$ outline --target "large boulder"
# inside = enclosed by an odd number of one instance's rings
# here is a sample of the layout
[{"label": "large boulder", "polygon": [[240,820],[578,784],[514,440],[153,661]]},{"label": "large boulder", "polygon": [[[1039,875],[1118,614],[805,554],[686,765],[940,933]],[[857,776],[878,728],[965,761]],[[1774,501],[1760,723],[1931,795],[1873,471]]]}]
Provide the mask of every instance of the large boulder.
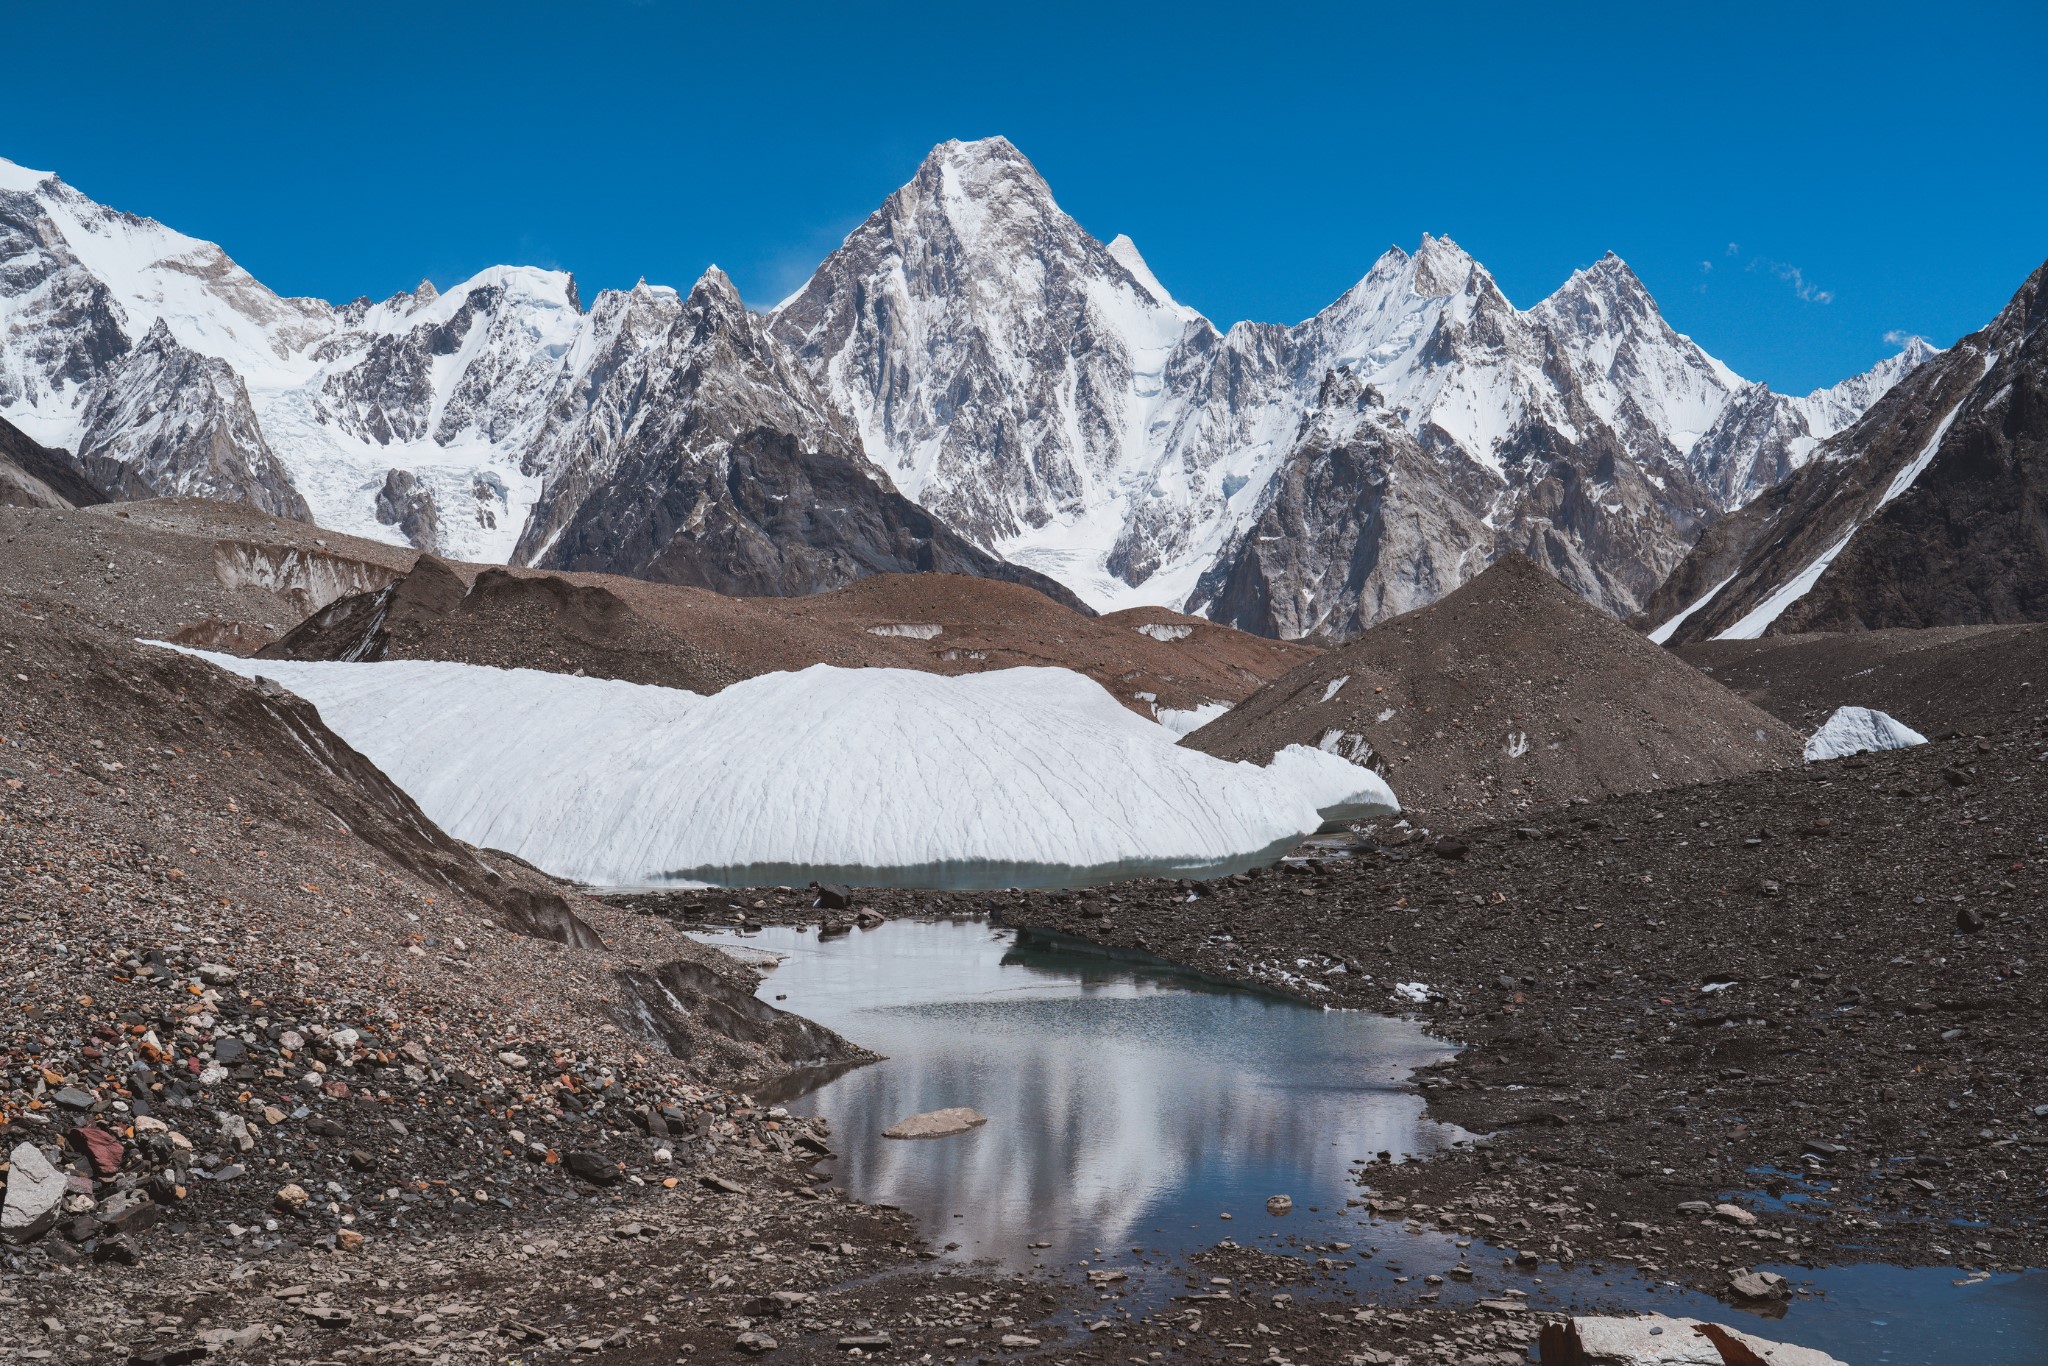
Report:
[{"label": "large boulder", "polygon": [[1724,1326],[1693,1319],[1648,1315],[1639,1317],[1581,1317],[1544,1327],[1539,1344],[1541,1366],[1847,1366],[1836,1358],[1814,1349],[1772,1342]]},{"label": "large boulder", "polygon": [[0,1236],[15,1242],[28,1241],[48,1231],[59,1218],[67,1185],[67,1176],[51,1163],[34,1143],[22,1142],[10,1154],[4,1204],[0,1209]]}]

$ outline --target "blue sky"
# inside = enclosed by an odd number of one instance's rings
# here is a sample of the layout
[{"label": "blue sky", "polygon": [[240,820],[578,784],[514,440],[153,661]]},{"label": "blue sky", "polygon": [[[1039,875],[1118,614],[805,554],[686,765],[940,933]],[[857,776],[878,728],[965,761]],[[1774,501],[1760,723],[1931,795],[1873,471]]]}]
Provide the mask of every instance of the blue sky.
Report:
[{"label": "blue sky", "polygon": [[304,5],[201,3],[16,6],[0,155],[59,174],[101,200],[217,241],[273,288],[339,299],[455,280],[498,261],[567,267],[590,294],[641,278],[683,286],[716,260],[757,306],[780,298],[943,139],[1005,133],[1040,166],[1064,207],[1100,238],[1129,232],[1169,289],[1216,320],[1298,321],[1343,291],[1387,245],[1445,233],[1473,251],[1523,307],[1611,248],[1636,267],[1673,322],[1743,374],[1797,392],[1861,369],[1888,352],[1887,334],[1923,333],[1943,345],[1986,321],[2048,253],[2048,4],[1611,6],[1489,5],[691,5],[662,0]]}]

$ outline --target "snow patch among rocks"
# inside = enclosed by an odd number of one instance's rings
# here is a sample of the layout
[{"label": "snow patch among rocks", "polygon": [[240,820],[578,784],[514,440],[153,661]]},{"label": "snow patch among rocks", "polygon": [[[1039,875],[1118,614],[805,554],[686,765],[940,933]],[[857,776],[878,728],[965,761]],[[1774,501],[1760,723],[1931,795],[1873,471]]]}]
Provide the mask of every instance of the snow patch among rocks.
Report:
[{"label": "snow patch among rocks", "polygon": [[1829,760],[1860,753],[1906,748],[1926,743],[1928,738],[1883,712],[1857,706],[1846,706],[1838,709],[1805,743],[1804,757],[1807,762]]},{"label": "snow patch among rocks", "polygon": [[1155,708],[1155,720],[1177,737],[1187,735],[1225,714],[1229,709],[1229,704],[1221,702],[1206,702],[1187,709]]},{"label": "snow patch among rocks", "polygon": [[869,626],[866,630],[868,634],[884,637],[895,637],[925,640],[933,639],[942,634],[943,628],[940,624],[896,624]]},{"label": "snow patch among rocks", "polygon": [[270,678],[315,704],[328,725],[378,765],[448,832],[475,845],[506,850],[558,876],[597,886],[662,886],[686,879],[732,886],[824,880],[873,885],[980,887],[1066,885],[1140,875],[1213,875],[1268,861],[1327,822],[1395,812],[1399,803],[1379,775],[1305,746],[1289,746],[1265,765],[1227,761],[1177,745],[1171,732],[1128,709],[1094,681],[1067,669],[1017,668],[951,678],[912,670],[814,667],[748,679],[711,696],[603,679],[435,661],[356,663],[257,660],[188,650],[241,676]]},{"label": "snow patch among rocks", "polygon": [[1185,639],[1193,633],[1193,627],[1185,624],[1145,623],[1133,629],[1159,642],[1171,642]]}]

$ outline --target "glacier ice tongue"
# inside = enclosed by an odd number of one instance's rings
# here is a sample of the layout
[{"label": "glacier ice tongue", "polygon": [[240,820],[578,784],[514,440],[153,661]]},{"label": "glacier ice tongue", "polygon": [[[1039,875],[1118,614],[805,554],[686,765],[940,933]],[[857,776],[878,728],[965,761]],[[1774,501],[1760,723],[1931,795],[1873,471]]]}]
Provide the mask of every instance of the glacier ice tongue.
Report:
[{"label": "glacier ice tongue", "polygon": [[1094,680],[1062,668],[1017,668],[956,677],[893,669],[810,668],[748,679],[711,696],[611,680],[434,661],[355,663],[258,660],[192,651],[231,673],[270,678],[317,706],[328,725],[377,764],[448,832],[475,845],[503,849],[561,877],[596,886],[648,886],[687,880],[734,886],[809,880],[956,887],[1067,885],[1141,875],[1216,875],[1270,860],[1332,818],[1397,812],[1395,796],[1378,775],[1335,756],[1293,745],[1265,765],[1226,761],[1176,745],[1173,732],[1123,707]]},{"label": "glacier ice tongue", "polygon": [[1860,753],[1904,748],[1926,743],[1928,738],[1883,712],[1858,706],[1839,707],[1807,741],[1804,750],[1805,761],[1812,762],[1838,758]]}]

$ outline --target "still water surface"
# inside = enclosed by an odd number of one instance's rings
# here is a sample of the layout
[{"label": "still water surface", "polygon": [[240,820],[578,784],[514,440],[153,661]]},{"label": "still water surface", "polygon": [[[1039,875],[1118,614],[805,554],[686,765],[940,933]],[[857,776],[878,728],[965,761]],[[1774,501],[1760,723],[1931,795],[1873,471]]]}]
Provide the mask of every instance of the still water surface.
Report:
[{"label": "still water surface", "polygon": [[[711,942],[776,959],[758,994],[888,1056],[884,1063],[803,1078],[782,1103],[830,1119],[839,1160],[824,1169],[858,1198],[905,1208],[950,1256],[1053,1269],[1116,1266],[1132,1273],[1125,1305],[1185,1290],[1183,1255],[1229,1238],[1249,1247],[1347,1263],[1341,1293],[1395,1304],[1433,1290],[1448,1305],[1522,1291],[1534,1308],[1661,1311],[1715,1319],[1832,1352],[1855,1366],[2044,1366],[2048,1361],[2048,1275],[2006,1276],[1958,1289],[1956,1269],[1774,1267],[1810,1291],[1769,1324],[1705,1297],[1645,1280],[1626,1267],[1529,1275],[1502,1269],[1503,1250],[1371,1219],[1345,1201],[1361,1195],[1353,1162],[1382,1153],[1419,1158],[1474,1137],[1426,1118],[1408,1073],[1456,1051],[1406,1020],[1317,1007],[1222,985],[1150,960],[969,921],[895,922],[828,940],[805,928],[701,936]],[[950,1139],[905,1142],[880,1137],[899,1118],[947,1106],[972,1106],[990,1117],[987,1126]],[[1475,1280],[1425,1287],[1422,1278],[1465,1260]],[[1292,1215],[1268,1216],[1264,1202],[1277,1193],[1295,1200]]]}]

